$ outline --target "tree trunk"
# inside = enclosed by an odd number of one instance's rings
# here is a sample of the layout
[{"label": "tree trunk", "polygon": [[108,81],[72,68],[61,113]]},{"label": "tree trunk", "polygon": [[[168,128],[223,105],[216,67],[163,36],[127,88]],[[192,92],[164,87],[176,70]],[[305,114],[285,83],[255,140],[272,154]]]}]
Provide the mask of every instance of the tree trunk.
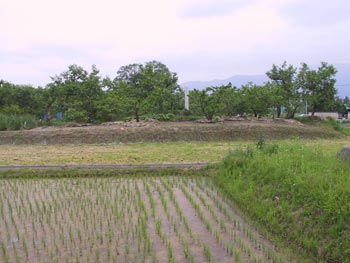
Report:
[{"label": "tree trunk", "polygon": [[46,111],[46,120],[47,122],[51,122],[51,108],[47,108]]},{"label": "tree trunk", "polygon": [[280,118],[281,114],[281,107],[278,106],[277,109],[277,118]]},{"label": "tree trunk", "polygon": [[136,105],[134,113],[136,121],[137,122],[141,121],[140,120],[139,113],[139,107],[137,106]]},{"label": "tree trunk", "polygon": [[296,110],[297,112],[298,107],[294,107],[292,111],[290,112],[288,112],[287,117],[289,119],[293,119],[295,116]]}]

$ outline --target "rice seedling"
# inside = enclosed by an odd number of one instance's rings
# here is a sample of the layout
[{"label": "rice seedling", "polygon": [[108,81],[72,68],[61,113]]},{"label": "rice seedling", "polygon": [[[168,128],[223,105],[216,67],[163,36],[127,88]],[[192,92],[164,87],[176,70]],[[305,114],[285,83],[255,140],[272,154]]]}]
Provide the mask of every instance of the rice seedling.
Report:
[{"label": "rice seedling", "polygon": [[[0,180],[0,261],[9,263],[26,262],[41,262],[42,257],[51,262],[166,262],[201,262],[205,261],[234,262],[236,254],[240,256],[240,262],[250,259],[259,258],[256,254],[255,247],[263,247],[253,231],[241,226],[241,219],[234,221],[235,216],[230,210],[230,206],[224,202],[219,193],[209,187],[208,179],[175,176],[153,176],[138,175],[128,177],[37,179]],[[270,252],[271,260],[279,259]]]}]

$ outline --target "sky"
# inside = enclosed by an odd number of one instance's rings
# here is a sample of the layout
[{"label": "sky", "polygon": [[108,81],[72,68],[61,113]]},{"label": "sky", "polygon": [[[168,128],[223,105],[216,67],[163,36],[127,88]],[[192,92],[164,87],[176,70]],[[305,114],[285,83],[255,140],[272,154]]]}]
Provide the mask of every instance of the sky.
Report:
[{"label": "sky", "polygon": [[51,81],[50,76],[55,76],[67,70],[69,65],[76,64],[90,70],[93,63],[100,71],[102,76],[115,77],[117,70],[122,66],[133,63],[143,63],[153,60],[161,61],[173,72],[178,74],[179,82],[228,78],[237,74],[263,74],[275,64],[281,65],[284,61],[297,66],[302,62],[312,65],[317,65],[324,61],[334,64],[339,63],[350,63],[350,14],[350,1],[345,0],[156,0],[5,0],[0,0],[0,78],[18,84],[29,84],[42,87]]}]

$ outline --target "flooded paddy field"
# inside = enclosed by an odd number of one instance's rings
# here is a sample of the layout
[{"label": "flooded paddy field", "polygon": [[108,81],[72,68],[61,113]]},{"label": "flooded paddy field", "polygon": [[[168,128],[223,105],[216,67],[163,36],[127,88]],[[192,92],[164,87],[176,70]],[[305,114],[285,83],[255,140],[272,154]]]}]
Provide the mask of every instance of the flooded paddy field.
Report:
[{"label": "flooded paddy field", "polygon": [[155,176],[146,175],[135,177],[77,178],[53,179],[16,179],[0,180],[0,261],[5,263],[20,262],[226,262],[293,262],[291,259],[276,252],[272,244],[263,238],[255,229],[241,218],[219,193],[210,178],[203,176]]}]

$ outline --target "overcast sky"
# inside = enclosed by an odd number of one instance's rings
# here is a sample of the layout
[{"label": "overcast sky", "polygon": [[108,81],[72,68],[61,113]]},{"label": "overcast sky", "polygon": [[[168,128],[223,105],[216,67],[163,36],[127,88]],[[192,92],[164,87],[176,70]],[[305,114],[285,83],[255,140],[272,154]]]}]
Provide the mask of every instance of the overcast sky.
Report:
[{"label": "overcast sky", "polygon": [[281,64],[284,60],[298,66],[300,62],[317,65],[322,61],[333,63],[350,63],[350,1],[344,0],[178,0],[0,0],[0,78],[18,84],[44,85],[51,81],[49,77],[65,71],[70,64],[76,64],[90,70],[94,63],[104,76],[114,77],[120,66],[154,60],[160,61],[167,65],[171,71],[178,73],[180,83],[191,80],[209,80],[217,78],[226,78],[236,74],[264,74],[274,64]]}]

